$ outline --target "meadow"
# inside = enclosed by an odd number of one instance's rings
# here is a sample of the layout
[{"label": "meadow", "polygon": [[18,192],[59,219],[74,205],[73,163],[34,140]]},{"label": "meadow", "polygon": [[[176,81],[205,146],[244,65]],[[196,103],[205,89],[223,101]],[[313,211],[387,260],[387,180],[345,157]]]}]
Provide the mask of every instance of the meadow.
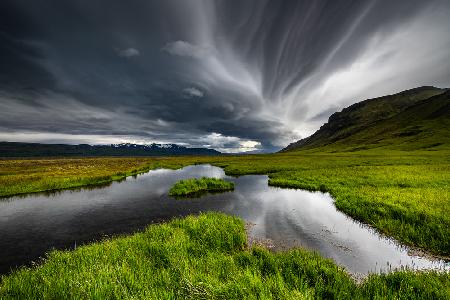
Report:
[{"label": "meadow", "polygon": [[334,197],[337,208],[351,216],[406,244],[417,247],[432,253],[449,257],[450,253],[450,151],[411,151],[379,150],[374,149],[354,152],[313,151],[291,152],[281,154],[201,157],[129,158],[103,158],[12,160],[0,160],[0,196],[8,196],[17,194],[108,183],[114,180],[120,180],[127,176],[144,172],[148,170],[161,167],[174,169],[193,164],[209,163],[224,168],[227,175],[268,174],[270,185],[328,192]]},{"label": "meadow", "polygon": [[206,213],[199,216],[173,220],[167,223],[148,226],[146,230],[130,236],[119,237],[80,247],[72,251],[52,251],[44,263],[31,269],[23,268],[1,278],[0,299],[178,299],[364,299],[448,299],[450,295],[450,274],[446,273],[398,271],[387,275],[371,275],[360,283],[356,283],[346,272],[331,261],[323,258],[317,254],[299,249],[283,252],[274,253],[258,246],[248,247],[244,223],[241,219],[217,213]]},{"label": "meadow", "polygon": [[115,180],[120,180],[126,177],[146,172],[151,169],[159,167],[158,162],[148,158],[139,157],[137,158],[70,158],[48,159],[8,159],[0,160],[0,197],[37,192],[74,188],[82,186],[107,184]]}]

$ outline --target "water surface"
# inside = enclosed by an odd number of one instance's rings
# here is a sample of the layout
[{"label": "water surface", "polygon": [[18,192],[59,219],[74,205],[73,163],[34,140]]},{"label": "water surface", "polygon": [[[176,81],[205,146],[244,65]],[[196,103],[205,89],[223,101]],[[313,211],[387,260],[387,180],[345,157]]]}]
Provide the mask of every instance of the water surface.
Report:
[{"label": "water surface", "polygon": [[[105,236],[135,232],[144,228],[149,224],[166,220],[176,217],[212,210],[240,216],[251,224],[249,234],[254,239],[268,240],[277,248],[300,246],[320,252],[324,256],[332,259],[352,273],[380,272],[402,267],[421,269],[450,269],[449,264],[441,260],[432,260],[422,257],[411,255],[406,247],[402,247],[390,239],[381,236],[372,229],[353,220],[335,209],[332,199],[329,194],[316,192],[268,187],[268,176],[254,175],[232,178],[225,175],[222,169],[208,165],[196,165],[177,170],[158,169],[134,178],[130,177],[121,182],[115,182],[106,187],[65,191],[43,194],[37,194],[0,200],[0,273],[6,273],[16,266],[26,265],[42,256],[52,248],[63,249],[72,249],[78,245],[100,239]],[[235,191],[221,194],[207,195],[197,199],[177,200],[167,195],[169,189],[177,180],[202,176],[222,178],[235,182]]]}]

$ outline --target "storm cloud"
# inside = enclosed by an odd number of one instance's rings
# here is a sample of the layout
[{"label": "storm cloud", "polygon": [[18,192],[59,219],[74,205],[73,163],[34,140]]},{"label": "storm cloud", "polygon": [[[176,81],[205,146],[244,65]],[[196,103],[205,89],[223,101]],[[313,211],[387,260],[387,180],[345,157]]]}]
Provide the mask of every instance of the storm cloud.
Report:
[{"label": "storm cloud", "polygon": [[189,146],[211,147],[224,152],[259,151],[275,151],[295,140],[311,134],[335,111],[358,101],[424,85],[450,87],[450,2],[446,0],[365,1],[247,0],[121,1],[117,0],[79,1],[46,0],[42,1],[6,0],[0,2],[0,140],[102,144],[122,142],[143,143],[177,143]]}]

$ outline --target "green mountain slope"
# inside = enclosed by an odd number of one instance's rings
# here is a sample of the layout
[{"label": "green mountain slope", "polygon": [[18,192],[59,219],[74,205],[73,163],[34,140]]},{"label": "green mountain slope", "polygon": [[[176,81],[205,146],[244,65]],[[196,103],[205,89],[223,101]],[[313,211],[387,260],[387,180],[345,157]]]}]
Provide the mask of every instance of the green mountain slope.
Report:
[{"label": "green mountain slope", "polygon": [[420,87],[393,95],[367,100],[357,103],[331,115],[327,123],[312,135],[289,145],[281,152],[320,148],[323,151],[353,151],[380,148],[403,150],[436,150],[450,148],[450,134],[448,128],[450,128],[450,90],[428,87]]}]

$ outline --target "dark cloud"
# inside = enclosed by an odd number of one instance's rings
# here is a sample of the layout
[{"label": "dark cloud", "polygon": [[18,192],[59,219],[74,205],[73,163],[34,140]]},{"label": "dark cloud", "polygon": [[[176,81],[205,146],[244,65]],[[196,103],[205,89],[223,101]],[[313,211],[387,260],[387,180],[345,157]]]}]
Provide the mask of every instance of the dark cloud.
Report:
[{"label": "dark cloud", "polygon": [[174,55],[184,57],[190,57],[198,59],[201,59],[209,55],[212,50],[211,48],[203,46],[199,46],[193,45],[185,41],[174,41],[176,42],[171,42],[166,45],[162,48],[162,50],[172,55]]},{"label": "dark cloud", "polygon": [[190,87],[183,89],[183,93],[185,94],[187,98],[200,98],[204,97],[204,92],[197,88],[193,87]]},{"label": "dark cloud", "polygon": [[138,50],[134,48],[129,48],[125,49],[121,49],[123,50],[117,49],[116,50],[117,54],[122,57],[130,58],[135,56],[139,56],[140,54],[139,50]]},{"label": "dark cloud", "polygon": [[149,142],[175,142],[195,146],[210,146],[225,151],[256,150],[274,150],[315,130],[336,109],[363,99],[421,85],[450,85],[449,22],[450,4],[445,0],[375,1],[300,1],[257,0],[251,1],[199,0],[133,1],[105,0],[88,2],[47,0],[43,1],[3,0],[0,6],[0,139],[99,143],[122,141]]}]

